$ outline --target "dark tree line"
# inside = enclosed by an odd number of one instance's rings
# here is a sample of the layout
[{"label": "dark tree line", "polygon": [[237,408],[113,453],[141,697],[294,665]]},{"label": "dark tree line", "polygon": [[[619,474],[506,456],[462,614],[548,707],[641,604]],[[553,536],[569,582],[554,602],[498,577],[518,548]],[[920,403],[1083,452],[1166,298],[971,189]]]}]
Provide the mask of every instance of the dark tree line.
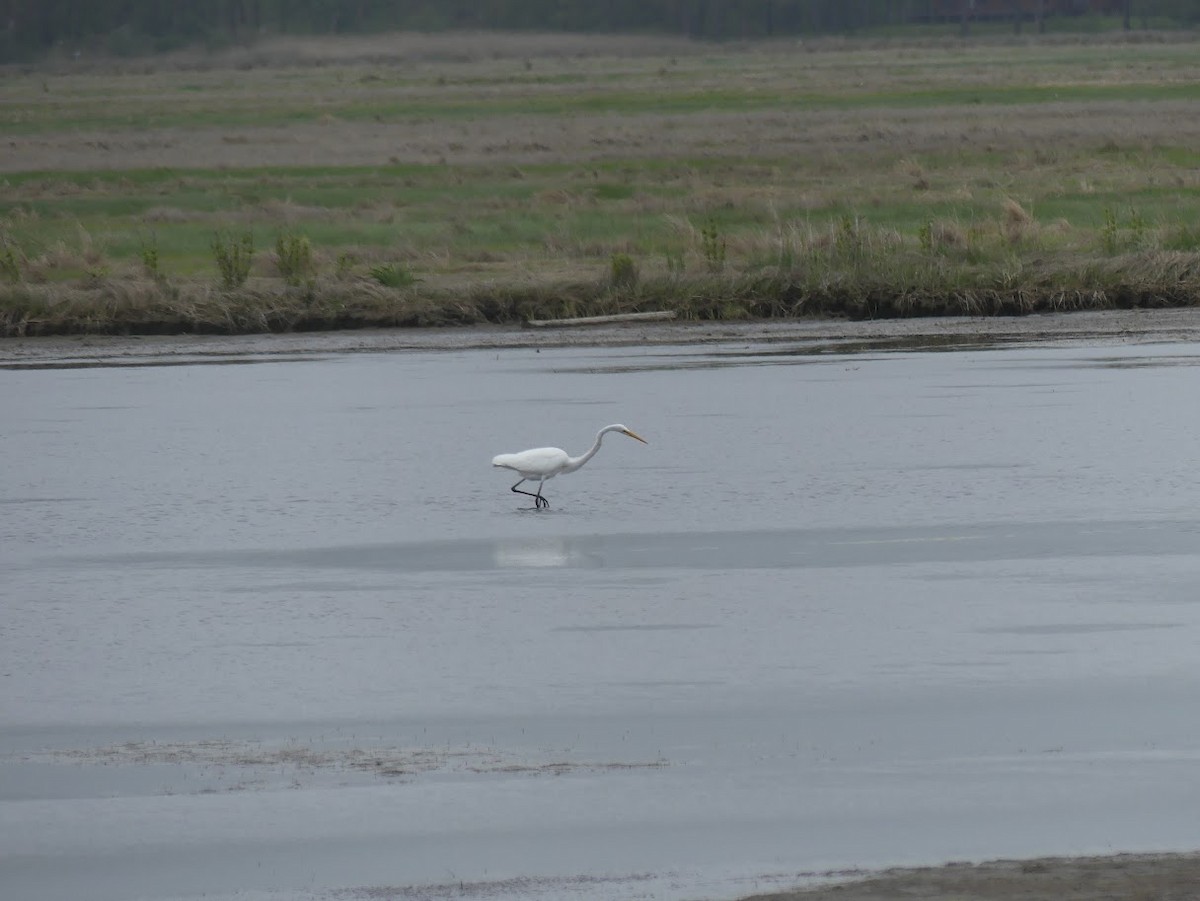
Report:
[{"label": "dark tree line", "polygon": [[201,41],[245,40],[261,34],[330,34],[393,29],[517,29],[673,33],[715,40],[804,34],[845,33],[865,28],[922,21],[1010,15],[1017,21],[1034,14],[1077,13],[1089,9],[1168,18],[1181,25],[1200,23],[1200,0],[0,0],[0,60],[40,54],[51,48],[103,41],[112,52],[144,53]]}]

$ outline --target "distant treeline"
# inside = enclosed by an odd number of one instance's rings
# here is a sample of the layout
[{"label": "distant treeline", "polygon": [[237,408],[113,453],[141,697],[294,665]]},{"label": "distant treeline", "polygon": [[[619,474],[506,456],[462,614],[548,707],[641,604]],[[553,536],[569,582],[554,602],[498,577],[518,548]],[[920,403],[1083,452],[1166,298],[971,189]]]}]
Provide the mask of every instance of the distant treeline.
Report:
[{"label": "distant treeline", "polygon": [[717,40],[804,34],[851,33],[860,30],[922,22],[945,21],[1011,17],[1015,23],[1058,15],[1097,12],[1124,14],[1126,28],[1132,20],[1163,27],[1193,25],[1200,22],[1200,0],[0,0],[0,61],[40,55],[53,48],[97,45],[115,54],[137,54],[165,50],[197,42],[219,45],[267,34],[333,34],[391,30],[495,29],[667,33]]}]

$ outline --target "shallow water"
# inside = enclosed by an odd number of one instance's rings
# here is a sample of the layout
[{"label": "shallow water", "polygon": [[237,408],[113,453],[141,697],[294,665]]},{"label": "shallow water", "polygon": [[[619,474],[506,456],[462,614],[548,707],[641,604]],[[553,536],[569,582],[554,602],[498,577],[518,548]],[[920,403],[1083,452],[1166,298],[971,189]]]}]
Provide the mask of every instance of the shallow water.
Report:
[{"label": "shallow water", "polygon": [[[812,353],[812,348],[729,344],[713,347],[471,350],[254,359],[249,363],[1,371],[0,567],[4,569],[0,666],[0,874],[12,897],[321,897],[342,888],[438,886],[435,896],[717,898],[795,881],[811,871],[1006,855],[1172,849],[1194,846],[1200,724],[1189,714],[1200,678],[1200,486],[1196,472],[1196,345],[1008,347],[935,353]],[[612,434],[584,470],[546,483],[551,510],[536,512],[488,462],[493,454],[551,443],[580,453],[601,425],[621,420],[648,439],[648,447]]]}]

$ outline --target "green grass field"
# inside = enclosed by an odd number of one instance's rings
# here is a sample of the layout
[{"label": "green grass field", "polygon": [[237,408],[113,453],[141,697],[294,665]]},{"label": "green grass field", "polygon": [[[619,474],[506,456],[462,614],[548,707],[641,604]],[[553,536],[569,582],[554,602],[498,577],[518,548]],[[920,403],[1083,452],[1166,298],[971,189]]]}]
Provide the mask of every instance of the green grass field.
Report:
[{"label": "green grass field", "polygon": [[[0,113],[0,315],[7,335],[78,331],[226,331],[479,321],[670,308],[694,317],[1028,312],[1037,309],[1195,303],[1200,283],[1200,47],[1185,36],[889,41],[721,46],[592,38],[565,54],[552,36],[506,36],[414,42],[404,36],[266,48],[229,55],[9,72]],[[255,252],[242,272],[222,273],[213,244],[217,236],[251,239]],[[286,279],[276,252],[279,237],[305,240],[313,253],[300,278]]]}]

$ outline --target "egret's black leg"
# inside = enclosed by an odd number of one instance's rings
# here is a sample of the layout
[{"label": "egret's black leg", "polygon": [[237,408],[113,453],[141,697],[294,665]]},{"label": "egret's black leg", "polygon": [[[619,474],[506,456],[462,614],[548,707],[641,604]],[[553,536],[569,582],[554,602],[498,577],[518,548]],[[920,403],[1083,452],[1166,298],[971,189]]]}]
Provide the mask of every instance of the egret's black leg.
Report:
[{"label": "egret's black leg", "polygon": [[541,491],[542,483],[539,483],[538,493],[529,492],[519,489],[519,485],[523,484],[527,480],[521,479],[509,489],[514,493],[518,493],[533,497],[535,498],[535,509],[541,509],[543,506],[549,508],[548,500],[541,496]]}]

